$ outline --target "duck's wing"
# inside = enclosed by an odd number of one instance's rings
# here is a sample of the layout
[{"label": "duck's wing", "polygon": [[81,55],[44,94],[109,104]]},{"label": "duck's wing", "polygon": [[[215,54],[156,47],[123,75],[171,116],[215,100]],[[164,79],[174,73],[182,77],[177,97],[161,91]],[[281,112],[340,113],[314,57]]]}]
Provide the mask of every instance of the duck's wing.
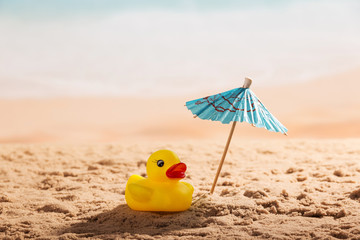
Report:
[{"label": "duck's wing", "polygon": [[134,183],[130,183],[128,186],[128,188],[129,192],[134,200],[141,202],[145,202],[150,200],[153,193],[153,189],[150,188],[145,186],[142,184]]},{"label": "duck's wing", "polygon": [[190,184],[186,182],[181,182],[184,184],[193,192],[194,191],[194,187]]}]

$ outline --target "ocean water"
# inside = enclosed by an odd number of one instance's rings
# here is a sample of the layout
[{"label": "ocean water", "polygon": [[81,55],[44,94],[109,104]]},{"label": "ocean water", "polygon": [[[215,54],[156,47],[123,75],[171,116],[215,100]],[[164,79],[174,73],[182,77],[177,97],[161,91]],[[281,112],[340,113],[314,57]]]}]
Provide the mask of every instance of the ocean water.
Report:
[{"label": "ocean water", "polygon": [[253,79],[256,86],[280,85],[310,80],[320,76],[333,74],[360,66],[360,1],[353,0],[335,1],[331,0],[321,1],[294,0],[290,1],[253,1],[231,0],[217,1],[207,0],[167,1],[63,0],[52,1],[0,0],[0,98],[13,98],[75,96],[168,96],[191,95],[201,92],[213,93],[242,85],[243,78],[247,76]]}]

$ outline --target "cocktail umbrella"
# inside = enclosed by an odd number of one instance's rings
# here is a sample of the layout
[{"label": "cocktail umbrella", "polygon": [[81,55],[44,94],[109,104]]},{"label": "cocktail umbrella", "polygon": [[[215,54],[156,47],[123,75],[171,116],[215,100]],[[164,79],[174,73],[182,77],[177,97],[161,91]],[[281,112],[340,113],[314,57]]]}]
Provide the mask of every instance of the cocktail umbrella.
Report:
[{"label": "cocktail umbrella", "polygon": [[252,82],[250,78],[246,78],[243,87],[231,90],[202,98],[186,102],[186,107],[197,117],[208,120],[219,121],[225,124],[228,124],[232,122],[232,125],[228,139],[211,189],[210,193],[213,194],[223,164],[228,150],[235,127],[237,122],[246,122],[251,124],[255,127],[264,128],[271,131],[280,132],[286,135],[287,130],[285,126],[280,123],[265,107],[262,103],[249,88]]}]

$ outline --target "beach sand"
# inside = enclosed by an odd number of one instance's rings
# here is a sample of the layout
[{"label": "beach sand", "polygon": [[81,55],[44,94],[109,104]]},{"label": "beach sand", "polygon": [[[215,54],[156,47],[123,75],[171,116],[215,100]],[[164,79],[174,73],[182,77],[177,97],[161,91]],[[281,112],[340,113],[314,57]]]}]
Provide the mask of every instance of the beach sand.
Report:
[{"label": "beach sand", "polygon": [[[194,118],[184,105],[186,101],[215,93],[200,93],[196,96],[145,99],[137,98],[102,98],[4,99],[0,100],[0,239],[77,239],[81,238],[104,239],[253,239],[360,239],[360,125],[359,68],[346,73],[302,83],[279,87],[257,88],[256,82],[252,85],[253,90],[269,110],[289,129],[288,136],[252,127],[248,124],[238,124],[218,184],[213,195],[208,194],[231,126]],[[163,148],[173,150],[188,167],[186,181],[194,185],[193,205],[188,211],[177,213],[156,213],[131,211],[125,203],[124,192],[127,179],[133,174],[146,175],[145,162],[152,152]]]},{"label": "beach sand", "polygon": [[[224,146],[223,142],[204,140],[175,141],[171,143],[149,142],[78,145],[74,144],[2,144],[0,151],[0,238],[7,239],[37,238],[42,239],[76,239],[80,238],[107,239],[253,239],[261,238],[278,239],[360,239],[360,139],[346,140],[243,140],[235,139],[232,143],[214,194],[208,194]],[[132,211],[126,204],[124,196],[125,184],[131,174],[146,174],[145,162],[152,152],[166,148],[175,151],[188,166],[187,177],[183,180],[190,183],[195,187],[193,204],[188,211],[176,213],[157,213]]]},{"label": "beach sand", "polygon": [[[100,98],[92,97],[41,99],[16,99],[0,100],[0,143],[90,143],[147,140],[161,140],[166,141],[196,139],[225,139],[230,127],[216,122],[193,119],[191,113],[184,105],[186,101],[217,93],[218,92],[204,92],[192,96],[144,99],[140,97],[117,98],[105,97]],[[256,87],[256,80],[251,87],[272,114],[289,129],[289,138],[360,138],[360,97],[358,93],[360,86],[360,68],[343,73],[286,86],[277,86],[262,88]],[[240,132],[236,138],[253,139],[263,138],[280,139],[284,137],[262,129],[254,128],[247,124],[242,124],[236,127]],[[238,86],[242,86],[244,80],[240,79]],[[230,89],[219,89],[220,92]]]}]

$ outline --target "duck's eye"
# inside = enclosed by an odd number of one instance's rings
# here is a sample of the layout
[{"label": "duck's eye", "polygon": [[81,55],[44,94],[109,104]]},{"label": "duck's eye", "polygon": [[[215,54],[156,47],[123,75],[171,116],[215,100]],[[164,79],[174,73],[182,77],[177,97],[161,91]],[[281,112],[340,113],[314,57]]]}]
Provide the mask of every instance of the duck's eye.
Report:
[{"label": "duck's eye", "polygon": [[158,160],[157,163],[158,168],[159,167],[163,167],[164,165],[164,161],[162,160]]}]

